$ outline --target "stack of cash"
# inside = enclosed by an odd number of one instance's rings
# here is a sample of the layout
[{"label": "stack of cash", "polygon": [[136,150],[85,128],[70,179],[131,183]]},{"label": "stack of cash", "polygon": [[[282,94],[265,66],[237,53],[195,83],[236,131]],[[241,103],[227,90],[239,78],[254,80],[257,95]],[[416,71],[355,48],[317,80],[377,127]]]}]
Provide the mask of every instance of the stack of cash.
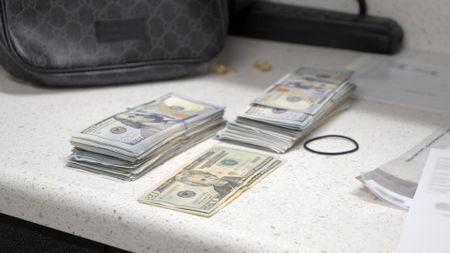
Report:
[{"label": "stack of cash", "polygon": [[192,100],[173,93],[169,93],[157,99],[114,115],[89,127],[80,133],[75,135],[71,139],[71,144],[75,147],[69,159],[68,166],[118,178],[131,181],[137,179],[146,172],[194,145],[214,135],[224,125],[223,114],[225,108]]},{"label": "stack of cash", "polygon": [[264,94],[254,100],[243,112],[239,113],[237,119],[233,122],[228,123],[227,127],[218,133],[217,137],[222,140],[234,142],[280,153],[284,153],[311,130],[318,126],[346,100],[355,88],[355,85],[349,82],[352,71],[337,71],[312,68],[301,68],[296,71],[287,75],[266,90]]},{"label": "stack of cash", "polygon": [[279,158],[271,155],[252,151],[244,149],[237,149],[232,147],[219,145],[213,147],[188,163],[179,170],[161,182],[158,186],[151,189],[139,198],[139,202],[202,216],[210,217],[256,183],[271,172],[280,166],[282,162]]}]

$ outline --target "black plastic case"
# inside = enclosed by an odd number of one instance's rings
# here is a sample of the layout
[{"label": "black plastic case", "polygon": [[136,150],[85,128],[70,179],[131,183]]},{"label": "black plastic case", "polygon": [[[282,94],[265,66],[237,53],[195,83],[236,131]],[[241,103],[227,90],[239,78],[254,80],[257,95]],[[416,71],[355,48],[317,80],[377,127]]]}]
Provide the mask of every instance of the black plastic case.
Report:
[{"label": "black plastic case", "polygon": [[349,49],[368,52],[388,54],[393,54],[399,51],[402,46],[403,38],[403,30],[397,22],[389,18],[357,15],[334,11],[265,2],[254,2],[238,12],[231,18],[230,34],[258,38],[288,42],[330,47]]}]

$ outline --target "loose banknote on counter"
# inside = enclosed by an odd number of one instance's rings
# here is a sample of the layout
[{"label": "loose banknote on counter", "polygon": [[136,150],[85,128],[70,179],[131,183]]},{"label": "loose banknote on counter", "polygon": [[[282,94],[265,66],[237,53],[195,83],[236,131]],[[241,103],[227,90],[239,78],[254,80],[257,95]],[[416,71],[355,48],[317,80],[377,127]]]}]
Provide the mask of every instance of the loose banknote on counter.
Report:
[{"label": "loose banknote on counter", "polygon": [[450,149],[450,128],[446,129],[441,129],[429,136],[413,148],[398,158],[387,163],[374,170],[362,174],[358,179],[377,196],[386,201],[405,209],[410,207],[418,185],[421,175],[431,148],[446,149]]},{"label": "loose banknote on counter", "polygon": [[200,142],[214,135],[224,124],[223,116],[225,108],[193,100],[173,93],[169,93],[157,99],[111,116],[85,129],[71,138],[71,143],[74,147],[73,152],[69,158],[68,166],[125,180],[135,180],[151,169]]},{"label": "loose banknote on counter", "polygon": [[296,71],[287,75],[270,87],[239,114],[236,120],[227,124],[227,127],[218,133],[217,137],[222,140],[230,141],[280,153],[284,153],[300,139],[322,123],[329,116],[338,111],[339,106],[344,103],[355,89],[355,85],[349,82],[353,72],[349,71],[340,71],[311,68],[301,68]]},{"label": "loose banknote on counter", "polygon": [[196,215],[210,217],[260,180],[281,165],[282,161],[278,157],[268,154],[252,151],[248,149],[239,149],[228,146],[217,145],[213,147],[188,163],[139,198],[139,202],[146,204],[153,205]]}]

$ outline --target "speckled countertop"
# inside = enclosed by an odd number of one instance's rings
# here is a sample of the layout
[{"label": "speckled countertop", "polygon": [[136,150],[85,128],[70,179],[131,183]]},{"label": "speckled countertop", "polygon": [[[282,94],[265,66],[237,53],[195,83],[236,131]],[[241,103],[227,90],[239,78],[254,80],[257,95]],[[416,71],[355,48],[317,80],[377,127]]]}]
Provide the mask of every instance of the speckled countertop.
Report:
[{"label": "speckled countertop", "polygon": [[[65,161],[71,150],[69,139],[72,134],[101,119],[125,108],[145,102],[173,90],[197,99],[227,105],[226,117],[231,119],[259,92],[286,73],[301,65],[333,68],[342,67],[358,57],[358,53],[346,51],[231,38],[225,51],[217,61],[233,65],[239,72],[224,76],[209,74],[194,78],[137,85],[81,89],[45,89],[23,84],[0,71],[0,212],[117,247],[136,252],[359,252],[394,252],[400,235],[406,212],[383,203],[365,190],[355,178],[361,172],[370,170],[401,154],[442,125],[449,124],[448,117],[411,109],[357,99],[352,100],[351,108],[330,120],[311,135],[331,133],[349,135],[360,142],[360,151],[350,155],[335,157],[318,156],[307,152],[299,145],[283,156],[288,162],[211,218],[204,218],[137,203],[137,198],[147,190],[188,160],[217,141],[209,140],[172,159],[135,182],[120,182],[66,168]],[[251,66],[258,59],[268,59],[274,66],[273,71],[263,74]]]}]

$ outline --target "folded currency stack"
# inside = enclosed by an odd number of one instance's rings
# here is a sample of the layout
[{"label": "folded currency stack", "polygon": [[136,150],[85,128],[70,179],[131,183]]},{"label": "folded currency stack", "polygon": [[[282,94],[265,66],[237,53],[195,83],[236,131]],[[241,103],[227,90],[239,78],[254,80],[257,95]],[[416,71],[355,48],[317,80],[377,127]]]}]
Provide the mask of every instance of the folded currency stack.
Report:
[{"label": "folded currency stack", "polygon": [[256,183],[282,164],[282,160],[275,156],[243,149],[238,149],[221,145],[213,147],[188,163],[179,170],[164,180],[156,187],[151,189],[139,198],[139,202],[202,216],[210,217]]},{"label": "folded currency stack", "polygon": [[339,105],[345,102],[356,86],[348,81],[354,72],[348,71],[337,71],[312,68],[301,68],[296,71],[287,75],[266,90],[264,94],[254,100],[243,112],[239,113],[237,119],[233,122],[228,123],[227,127],[218,133],[217,137],[222,140],[234,142],[272,151],[279,153],[284,153],[310,131],[321,124],[330,115],[338,110]]},{"label": "folded currency stack", "polygon": [[224,108],[222,107],[192,100],[173,93],[169,93],[157,99],[112,116],[89,127],[71,138],[71,144],[75,147],[68,161],[68,166],[129,181],[135,180],[151,169],[200,142],[214,135],[224,124],[223,118]]}]

